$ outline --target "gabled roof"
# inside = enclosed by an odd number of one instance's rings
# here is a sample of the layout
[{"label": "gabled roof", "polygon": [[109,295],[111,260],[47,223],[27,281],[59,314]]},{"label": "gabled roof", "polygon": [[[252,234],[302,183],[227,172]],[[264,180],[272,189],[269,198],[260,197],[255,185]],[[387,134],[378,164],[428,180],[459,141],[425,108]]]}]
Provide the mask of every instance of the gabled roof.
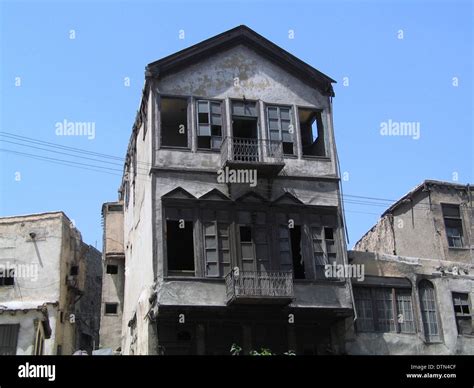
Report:
[{"label": "gabled roof", "polygon": [[298,205],[304,204],[302,201],[292,194],[288,192],[286,192],[280,196],[273,201],[273,204],[281,205],[285,204]]},{"label": "gabled roof", "polygon": [[198,198],[201,200],[215,200],[220,201],[218,200],[230,201],[230,198],[220,191],[218,189],[214,188],[200,197]]},{"label": "gabled roof", "polygon": [[443,181],[433,180],[425,180],[414,188],[409,192],[391,205],[387,210],[385,210],[381,217],[391,213],[401,205],[415,196],[421,191],[425,191],[429,189],[429,187],[439,186],[443,187],[447,187],[459,190],[466,190],[468,185],[463,185],[461,184]]},{"label": "gabled roof", "polygon": [[336,81],[319,71],[244,25],[241,25],[182,50],[147,65],[146,70],[146,76],[156,78],[176,71],[219,52],[223,51],[238,45],[243,44],[251,48],[295,76],[301,79],[306,83],[316,87],[322,91],[326,95],[334,96],[334,92],[332,86]]},{"label": "gabled roof", "polygon": [[165,194],[160,198],[165,199],[196,199],[196,197],[191,194],[187,191],[181,187],[176,187],[176,188]]},{"label": "gabled roof", "polygon": [[254,191],[247,191],[247,192],[235,199],[235,201],[241,202],[258,203],[263,203],[268,201],[263,197],[263,196],[258,193]]}]

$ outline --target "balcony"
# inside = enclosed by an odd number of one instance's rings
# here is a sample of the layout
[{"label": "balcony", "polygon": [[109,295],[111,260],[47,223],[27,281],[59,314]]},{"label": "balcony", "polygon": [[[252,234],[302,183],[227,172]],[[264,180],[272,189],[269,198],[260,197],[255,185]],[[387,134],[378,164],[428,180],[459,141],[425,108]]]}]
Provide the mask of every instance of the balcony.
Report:
[{"label": "balcony", "polygon": [[227,137],[223,140],[221,147],[221,164],[222,168],[228,167],[234,169],[255,169],[264,176],[273,176],[279,173],[284,166],[283,151],[283,147],[282,142],[278,141],[249,138]]},{"label": "balcony", "polygon": [[290,271],[268,271],[264,272],[252,271],[239,271],[237,275],[235,271],[231,271],[225,278],[227,300],[227,304],[279,304],[286,305],[292,302],[293,296],[293,273]]}]

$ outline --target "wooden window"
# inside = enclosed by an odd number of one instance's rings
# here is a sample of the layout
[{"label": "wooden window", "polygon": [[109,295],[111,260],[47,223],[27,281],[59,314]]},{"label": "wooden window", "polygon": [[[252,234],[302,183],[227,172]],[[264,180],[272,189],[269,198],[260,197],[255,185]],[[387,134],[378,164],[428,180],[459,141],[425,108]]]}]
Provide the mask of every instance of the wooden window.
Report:
[{"label": "wooden window", "polygon": [[354,293],[355,301],[358,318],[356,322],[356,327],[359,332],[384,332],[415,333],[416,331],[413,309],[411,290],[407,289],[398,289],[387,287],[354,287]]},{"label": "wooden window", "polygon": [[291,108],[279,106],[267,106],[267,122],[270,141],[277,141],[283,143],[283,154],[294,155],[293,138],[293,126],[291,118]]},{"label": "wooden window", "polygon": [[230,247],[230,235],[229,233],[230,227],[229,223],[224,223],[215,221],[213,222],[203,222],[204,240],[204,245],[206,265],[205,274],[209,277],[222,277],[228,274],[231,268]]},{"label": "wooden window", "polygon": [[460,213],[460,209],[458,205],[447,205],[443,204],[442,207],[443,215],[448,243],[449,247],[454,248],[463,248],[463,234],[462,219]]},{"label": "wooden window", "polygon": [[434,287],[433,287],[432,283],[427,280],[422,280],[419,284],[418,288],[419,288],[421,314],[423,325],[425,338],[427,342],[435,342],[440,341],[439,326],[438,321],[437,310]]},{"label": "wooden window", "polygon": [[371,291],[369,288],[354,288],[354,292],[357,315],[356,326],[358,331],[363,332],[371,332],[375,331],[373,305]]},{"label": "wooden window", "polygon": [[458,334],[473,334],[472,321],[472,316],[470,310],[469,295],[466,293],[453,293],[452,296],[453,300],[453,304],[458,332]]},{"label": "wooden window", "polygon": [[397,321],[400,333],[415,333],[416,331],[414,317],[412,301],[412,295],[411,290],[406,289],[406,290],[398,289],[396,290],[397,314]]},{"label": "wooden window", "polygon": [[2,324],[0,327],[0,355],[16,355],[17,343],[18,339],[19,325],[17,324]]},{"label": "wooden window", "polygon": [[393,296],[392,289],[388,288],[380,288],[375,290],[375,301],[377,317],[377,330],[384,332],[395,332],[395,326],[393,306]]},{"label": "wooden window", "polygon": [[204,149],[219,150],[222,142],[222,129],[223,125],[222,112],[222,106],[221,102],[216,102],[204,100],[196,100],[197,123],[198,149]]},{"label": "wooden window", "polygon": [[326,278],[325,271],[325,265],[335,263],[337,259],[336,249],[335,232],[334,228],[331,227],[311,226],[312,247],[313,251],[316,275],[317,278]]}]

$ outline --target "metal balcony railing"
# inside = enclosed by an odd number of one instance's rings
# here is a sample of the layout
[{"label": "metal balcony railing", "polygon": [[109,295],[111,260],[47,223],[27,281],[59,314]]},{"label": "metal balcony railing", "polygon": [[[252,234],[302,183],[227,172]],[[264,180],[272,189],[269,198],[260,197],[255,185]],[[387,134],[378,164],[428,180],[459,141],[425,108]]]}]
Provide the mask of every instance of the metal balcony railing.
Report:
[{"label": "metal balcony railing", "polygon": [[273,163],[278,164],[283,163],[283,146],[281,141],[268,140],[248,138],[226,137],[223,141],[221,147],[221,165],[223,166],[228,162],[255,163]]},{"label": "metal balcony railing", "polygon": [[242,299],[266,300],[267,299],[280,299],[290,301],[293,297],[293,273],[290,271],[238,271],[232,270],[225,278],[227,298],[228,303]]}]

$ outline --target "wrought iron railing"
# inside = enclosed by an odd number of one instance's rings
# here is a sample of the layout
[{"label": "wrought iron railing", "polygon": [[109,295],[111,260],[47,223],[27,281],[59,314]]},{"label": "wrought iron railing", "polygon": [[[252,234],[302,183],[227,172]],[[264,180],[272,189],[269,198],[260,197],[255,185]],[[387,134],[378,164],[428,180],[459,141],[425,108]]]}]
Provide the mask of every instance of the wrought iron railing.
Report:
[{"label": "wrought iron railing", "polygon": [[227,297],[228,301],[239,298],[285,298],[289,299],[293,298],[293,275],[292,271],[238,271],[233,269],[225,278]]},{"label": "wrought iron railing", "polygon": [[228,161],[255,163],[263,162],[272,163],[279,163],[283,162],[283,149],[282,142],[271,140],[231,137],[226,137],[223,141],[221,147],[221,164],[223,165]]}]

